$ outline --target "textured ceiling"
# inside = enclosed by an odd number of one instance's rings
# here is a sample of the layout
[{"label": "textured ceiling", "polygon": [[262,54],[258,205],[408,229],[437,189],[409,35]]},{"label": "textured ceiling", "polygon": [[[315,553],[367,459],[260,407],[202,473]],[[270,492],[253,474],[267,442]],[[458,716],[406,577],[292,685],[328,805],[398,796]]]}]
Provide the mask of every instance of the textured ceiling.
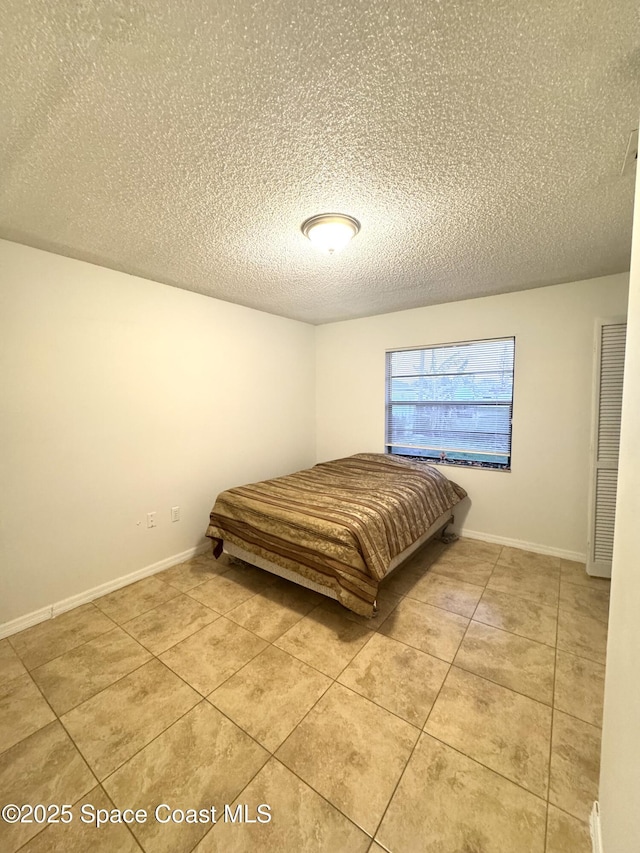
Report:
[{"label": "textured ceiling", "polygon": [[[636,0],[242,0],[3,0],[0,22],[0,236],[288,317],[319,323],[614,273],[629,269],[633,175],[620,173],[630,131],[637,126],[640,71],[639,31]],[[361,232],[343,253],[332,258],[317,252],[298,230],[306,217],[325,211],[343,211],[361,220]]]}]

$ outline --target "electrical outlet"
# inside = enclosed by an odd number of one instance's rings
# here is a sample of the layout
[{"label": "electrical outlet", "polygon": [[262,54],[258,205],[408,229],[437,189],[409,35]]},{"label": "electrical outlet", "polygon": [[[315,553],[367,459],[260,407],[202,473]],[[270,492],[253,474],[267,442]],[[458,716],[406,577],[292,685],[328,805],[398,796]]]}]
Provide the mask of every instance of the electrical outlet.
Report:
[{"label": "electrical outlet", "polygon": [[179,506],[175,506],[171,508],[171,521],[174,522],[178,522],[180,519],[180,508]]},{"label": "electrical outlet", "polygon": [[147,513],[147,528],[152,528],[156,527],[156,512],[151,512]]}]

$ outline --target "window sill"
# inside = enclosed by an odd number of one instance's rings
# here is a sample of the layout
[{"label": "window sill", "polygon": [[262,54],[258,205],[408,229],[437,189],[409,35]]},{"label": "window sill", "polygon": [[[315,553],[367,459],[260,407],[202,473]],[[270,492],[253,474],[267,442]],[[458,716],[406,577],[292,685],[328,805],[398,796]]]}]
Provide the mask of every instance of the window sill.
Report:
[{"label": "window sill", "polygon": [[442,462],[438,460],[425,460],[430,464],[436,466],[450,467],[458,469],[473,470],[480,470],[507,473],[512,473],[512,468],[505,468],[489,466],[480,464],[472,464],[453,462]]},{"label": "window sill", "polygon": [[472,463],[461,461],[443,461],[426,457],[412,456],[405,454],[399,454],[389,453],[388,455],[402,459],[407,459],[418,462],[423,462],[430,465],[456,468],[460,469],[479,470],[494,471],[506,473],[511,473],[511,467],[497,467],[481,463]]}]

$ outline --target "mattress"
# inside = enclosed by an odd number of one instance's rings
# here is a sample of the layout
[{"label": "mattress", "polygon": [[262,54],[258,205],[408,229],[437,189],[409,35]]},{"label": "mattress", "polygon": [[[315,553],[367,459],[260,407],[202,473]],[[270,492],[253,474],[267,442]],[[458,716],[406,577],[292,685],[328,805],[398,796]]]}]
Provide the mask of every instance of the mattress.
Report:
[{"label": "mattress", "polygon": [[445,517],[466,495],[464,489],[446,478],[436,467],[423,462],[382,454],[357,454],[352,456],[323,463],[287,476],[245,485],[222,492],[215,501],[206,535],[214,541],[214,553],[221,553],[224,542],[229,542],[261,559],[334,590],[336,598],[352,610],[371,615],[379,583],[397,563],[398,557],[412,547],[440,518]]}]

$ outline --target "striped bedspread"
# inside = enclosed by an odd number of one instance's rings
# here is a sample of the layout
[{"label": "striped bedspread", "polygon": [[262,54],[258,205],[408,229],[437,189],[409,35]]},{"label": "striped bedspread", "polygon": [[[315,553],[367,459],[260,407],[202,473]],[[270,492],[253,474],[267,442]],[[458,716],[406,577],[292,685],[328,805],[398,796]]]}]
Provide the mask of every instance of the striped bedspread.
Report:
[{"label": "striped bedspread", "polygon": [[385,576],[393,559],[424,534],[439,517],[466,496],[466,491],[442,475],[438,469],[421,462],[382,454],[358,454],[349,457],[320,464],[287,476],[229,489],[219,495],[212,510],[206,535],[221,549],[222,541],[227,540],[274,563],[334,589],[340,601],[351,609],[369,615],[377,592],[378,582]]}]

